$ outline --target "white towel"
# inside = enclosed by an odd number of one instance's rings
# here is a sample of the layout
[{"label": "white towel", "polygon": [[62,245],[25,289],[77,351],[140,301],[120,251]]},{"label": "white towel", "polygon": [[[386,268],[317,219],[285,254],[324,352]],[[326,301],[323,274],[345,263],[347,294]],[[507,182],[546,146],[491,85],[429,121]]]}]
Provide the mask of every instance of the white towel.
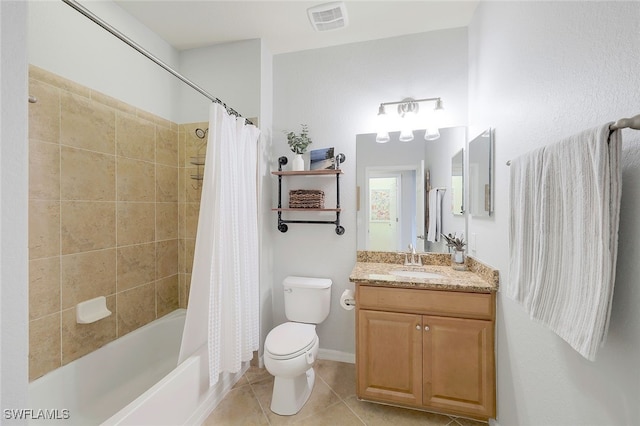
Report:
[{"label": "white towel", "polygon": [[434,188],[429,191],[428,196],[429,206],[428,204],[429,212],[429,223],[427,237],[427,241],[432,242],[438,242],[442,239],[441,235],[442,229],[442,201],[445,189],[443,188]]},{"label": "white towel", "polygon": [[514,159],[511,164],[510,273],[506,294],[521,304],[532,318],[545,324],[587,359],[594,361],[597,350],[606,337],[615,278],[620,202],[621,172],[619,165],[621,146],[620,131],[610,134],[608,124],[584,132]]}]

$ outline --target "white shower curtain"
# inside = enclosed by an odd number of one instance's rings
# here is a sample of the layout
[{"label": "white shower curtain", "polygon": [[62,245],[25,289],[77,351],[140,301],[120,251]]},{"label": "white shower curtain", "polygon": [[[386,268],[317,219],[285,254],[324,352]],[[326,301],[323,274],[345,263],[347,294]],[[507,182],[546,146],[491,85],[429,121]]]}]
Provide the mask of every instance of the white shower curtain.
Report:
[{"label": "white shower curtain", "polygon": [[214,102],[210,108],[210,117],[203,183],[187,314],[178,365],[206,343],[208,348],[210,386],[214,386],[222,372],[239,372],[242,362],[251,360],[253,352],[258,349],[259,331],[259,297],[257,191],[256,187],[257,145],[259,131],[254,125],[245,125],[244,119],[230,116],[222,106]]}]

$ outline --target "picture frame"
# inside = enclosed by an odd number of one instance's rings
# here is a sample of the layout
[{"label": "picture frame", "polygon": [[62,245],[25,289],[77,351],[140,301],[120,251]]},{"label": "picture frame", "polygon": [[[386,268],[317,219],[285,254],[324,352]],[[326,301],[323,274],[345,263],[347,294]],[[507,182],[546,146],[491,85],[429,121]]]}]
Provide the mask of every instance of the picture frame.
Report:
[{"label": "picture frame", "polygon": [[321,170],[334,169],[336,168],[335,151],[334,147],[328,147],[330,148],[325,148],[313,150],[310,151],[310,170]]}]

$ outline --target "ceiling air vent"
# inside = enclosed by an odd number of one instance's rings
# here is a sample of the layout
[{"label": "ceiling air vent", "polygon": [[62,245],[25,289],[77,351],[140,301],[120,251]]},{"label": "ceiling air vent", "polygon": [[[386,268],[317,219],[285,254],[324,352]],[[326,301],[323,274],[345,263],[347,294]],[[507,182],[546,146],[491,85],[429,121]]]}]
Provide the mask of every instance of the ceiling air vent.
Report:
[{"label": "ceiling air vent", "polygon": [[345,27],[348,23],[347,13],[345,5],[343,2],[332,2],[312,7],[307,9],[309,18],[312,25],[316,31],[329,31]]}]

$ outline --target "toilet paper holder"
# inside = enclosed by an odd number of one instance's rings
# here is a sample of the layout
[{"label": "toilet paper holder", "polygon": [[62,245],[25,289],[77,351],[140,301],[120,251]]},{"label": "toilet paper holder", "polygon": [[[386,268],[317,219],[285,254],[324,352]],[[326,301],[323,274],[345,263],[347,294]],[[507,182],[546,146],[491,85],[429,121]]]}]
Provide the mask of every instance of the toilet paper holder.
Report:
[{"label": "toilet paper holder", "polygon": [[340,304],[342,308],[348,310],[352,310],[356,306],[356,302],[355,297],[353,293],[353,291],[346,289],[342,294],[340,298]]}]

